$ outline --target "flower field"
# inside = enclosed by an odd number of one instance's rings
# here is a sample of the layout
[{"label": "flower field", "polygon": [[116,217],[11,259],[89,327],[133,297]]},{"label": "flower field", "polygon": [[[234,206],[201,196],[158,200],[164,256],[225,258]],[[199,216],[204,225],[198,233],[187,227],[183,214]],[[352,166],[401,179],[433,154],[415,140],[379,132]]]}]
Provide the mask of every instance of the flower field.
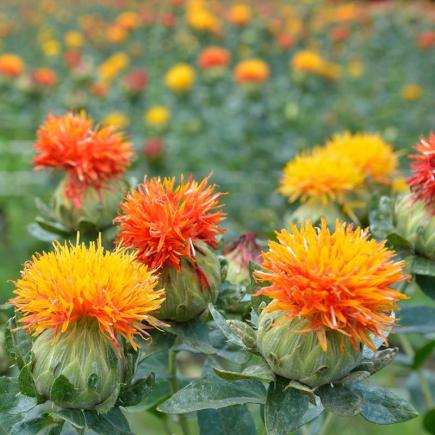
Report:
[{"label": "flower field", "polygon": [[0,7],[0,432],[8,434],[141,434],[223,435],[228,433],[282,435],[326,435],[342,433],[367,434],[435,434],[435,3],[428,1],[365,1],[87,0],[3,0]]}]

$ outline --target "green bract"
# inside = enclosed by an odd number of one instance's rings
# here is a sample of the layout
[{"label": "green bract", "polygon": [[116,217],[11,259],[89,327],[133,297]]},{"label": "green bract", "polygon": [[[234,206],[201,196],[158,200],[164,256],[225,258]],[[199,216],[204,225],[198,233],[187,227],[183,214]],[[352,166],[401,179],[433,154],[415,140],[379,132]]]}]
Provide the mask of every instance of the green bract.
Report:
[{"label": "green bract", "polygon": [[411,194],[407,194],[398,200],[395,205],[395,210],[396,229],[398,234],[410,242],[417,253],[435,261],[435,216],[430,213],[426,208],[423,202],[413,198]]},{"label": "green bract", "polygon": [[307,323],[305,319],[285,319],[283,312],[269,312],[263,310],[259,318],[259,325],[257,335],[257,348],[266,360],[273,371],[277,374],[291,380],[295,380],[311,387],[315,387],[333,382],[342,378],[355,368],[362,359],[362,352],[353,348],[348,340],[341,334],[335,331],[327,331],[327,337],[328,347],[325,353],[321,348],[317,337],[314,332],[303,333],[297,332],[306,329]]},{"label": "green bract", "polygon": [[[222,279],[220,262],[218,258],[208,247],[204,242],[198,241],[195,244],[195,257],[196,265],[190,260],[186,258],[181,258],[181,269],[178,271],[171,266],[164,268],[160,275],[159,288],[165,288],[166,298],[160,309],[157,317],[164,320],[169,320],[179,322],[184,322],[198,317],[207,307],[210,302],[214,303],[217,298],[219,289]],[[207,287],[204,278],[209,282]]]},{"label": "green bract", "polygon": [[60,183],[53,196],[51,205],[53,212],[53,218],[64,225],[70,231],[81,230],[83,226],[86,228],[91,226],[97,229],[104,229],[110,226],[117,213],[120,204],[128,188],[127,183],[123,180],[117,180],[107,183],[99,192],[92,188],[88,188],[83,197],[81,207],[77,208],[72,201],[65,196],[65,188],[68,181],[66,176]]},{"label": "green bract", "polygon": [[[32,372],[37,393],[44,398],[51,400],[63,408],[109,410],[115,403],[120,391],[120,385],[124,377],[124,360],[121,353],[116,349],[113,341],[101,332],[96,321],[82,319],[71,325],[66,331],[54,336],[54,329],[44,331],[34,342],[32,348],[33,359]],[[63,385],[63,393],[59,395],[57,391],[60,381]]]}]

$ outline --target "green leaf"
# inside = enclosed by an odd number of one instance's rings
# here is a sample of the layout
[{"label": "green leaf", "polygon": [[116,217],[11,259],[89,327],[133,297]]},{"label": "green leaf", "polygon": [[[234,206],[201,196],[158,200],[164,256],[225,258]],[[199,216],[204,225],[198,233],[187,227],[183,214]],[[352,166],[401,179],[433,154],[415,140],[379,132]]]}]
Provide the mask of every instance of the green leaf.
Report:
[{"label": "green leaf", "polygon": [[424,293],[429,297],[433,299],[435,299],[435,278],[434,276],[424,275],[419,275],[415,274],[414,277],[416,282],[422,291]]},{"label": "green leaf", "polygon": [[275,376],[266,363],[261,364],[253,365],[246,368],[241,372],[237,372],[225,370],[218,368],[213,369],[216,374],[222,378],[227,380],[248,379],[256,379],[265,382],[271,382],[275,380]]},{"label": "green leaf", "polygon": [[168,399],[171,395],[171,390],[170,383],[166,380],[157,380],[149,394],[146,395],[142,401],[137,405],[126,408],[126,412],[130,413],[143,412],[156,407],[158,405]]},{"label": "green leaf", "polygon": [[423,390],[422,385],[422,377],[427,384],[430,391],[435,391],[435,373],[429,370],[420,370],[422,371],[419,373],[413,371],[406,381],[406,387],[409,392],[411,403],[421,412],[428,410],[427,403]]},{"label": "green leaf", "polygon": [[61,433],[62,428],[64,421],[53,417],[47,411],[43,404],[32,409],[30,412],[26,413],[25,418],[15,424],[10,430],[9,435],[57,435]]},{"label": "green leaf", "polygon": [[418,369],[423,366],[423,365],[427,359],[433,352],[435,348],[435,340],[432,340],[424,345],[424,346],[418,349],[415,353],[414,359],[413,361],[412,368],[417,370]]},{"label": "green leaf", "polygon": [[6,348],[8,353],[11,358],[17,365],[20,370],[22,368],[31,361],[31,353],[32,341],[31,336],[27,334],[21,329],[17,329],[18,327],[15,316],[8,321],[8,325],[5,336],[6,342]]},{"label": "green leaf", "polygon": [[227,323],[225,318],[223,316],[213,305],[214,304],[209,304],[209,310],[216,324],[216,325],[230,342],[239,346],[244,349],[247,349],[243,342],[241,338],[233,332]]},{"label": "green leaf", "polygon": [[362,416],[369,421],[376,424],[391,424],[403,422],[416,417],[418,414],[414,407],[407,401],[399,397],[389,390],[384,388],[371,386],[359,383],[361,384],[353,384],[351,388],[362,397],[363,403],[361,413]]},{"label": "green leaf", "polygon": [[51,243],[52,242],[59,239],[60,237],[59,235],[48,231],[42,228],[39,224],[35,223],[32,223],[27,226],[27,230],[30,235],[38,240],[45,242]]},{"label": "green leaf", "polygon": [[84,415],[86,423],[86,426],[98,434],[103,435],[133,435],[128,424],[127,420],[119,408],[114,408],[105,414],[99,414],[94,411],[84,411]]},{"label": "green leaf", "polygon": [[353,416],[359,414],[361,410],[363,401],[360,395],[354,391],[351,390],[351,388],[344,385],[338,385],[332,386],[328,385],[324,385],[317,390],[324,408],[333,413],[340,416]]},{"label": "green leaf", "polygon": [[178,336],[183,344],[207,355],[212,355],[216,353],[216,349],[210,344],[208,333],[208,326],[197,319],[191,321],[182,323],[173,323],[167,331]]},{"label": "green leaf", "polygon": [[151,392],[154,386],[155,381],[155,377],[152,372],[148,377],[139,380],[131,384],[125,385],[124,383],[121,387],[120,395],[119,395],[117,404],[124,407],[137,405]]},{"label": "green leaf", "polygon": [[435,308],[430,306],[405,304],[401,306],[399,313],[398,325],[395,329],[395,332],[404,333],[418,333],[427,334],[435,332]]},{"label": "green leaf", "polygon": [[423,418],[423,426],[426,431],[431,434],[435,435],[435,409],[432,409],[427,412],[426,413]]},{"label": "green leaf", "polygon": [[387,246],[393,249],[403,256],[407,256],[413,252],[413,247],[411,243],[396,233],[391,233],[386,237],[387,242]]},{"label": "green leaf", "polygon": [[20,389],[22,393],[30,397],[36,397],[37,394],[31,370],[31,364],[29,363],[23,367],[20,371],[18,378]]},{"label": "green leaf", "polygon": [[411,272],[415,274],[435,277],[435,262],[426,258],[419,256],[415,255],[417,256],[412,257],[411,264]]},{"label": "green leaf", "polygon": [[309,401],[307,395],[300,391],[293,388],[286,388],[289,381],[280,377],[275,383],[270,384],[268,391],[264,414],[264,419],[267,432],[268,435],[287,435],[291,432],[296,430],[305,423],[303,419],[309,408]]},{"label": "green leaf", "polygon": [[224,381],[215,376],[211,376],[203,379],[195,380],[182,389],[177,392],[168,400],[159,406],[158,410],[165,413],[176,414],[192,412],[204,409],[217,409],[229,406],[248,403],[264,404],[265,400],[266,392],[261,382],[251,379],[231,381]]},{"label": "green leaf", "polygon": [[86,426],[84,414],[84,410],[72,409],[67,409],[61,408],[56,411],[51,413],[53,416],[58,417],[71,424],[77,428],[82,429]]},{"label": "green leaf", "polygon": [[65,401],[71,400],[74,396],[75,392],[75,389],[68,379],[68,378],[63,375],[59,375],[54,381],[51,387],[50,392],[50,398],[53,402],[57,403],[61,403]]},{"label": "green leaf", "polygon": [[233,435],[236,431],[241,434],[246,435],[256,435],[256,429],[254,421],[250,412],[244,405],[236,405],[216,410],[212,409],[202,410],[198,412],[198,422],[201,435]]}]

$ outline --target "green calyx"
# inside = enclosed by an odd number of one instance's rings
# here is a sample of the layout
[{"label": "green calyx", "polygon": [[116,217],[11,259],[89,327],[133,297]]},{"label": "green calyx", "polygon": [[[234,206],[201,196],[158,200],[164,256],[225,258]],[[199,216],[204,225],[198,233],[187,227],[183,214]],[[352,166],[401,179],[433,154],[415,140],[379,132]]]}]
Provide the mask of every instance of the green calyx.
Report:
[{"label": "green calyx", "polygon": [[407,194],[396,201],[395,208],[395,224],[397,233],[411,243],[416,253],[435,261],[435,216],[430,213],[423,202],[412,198],[412,194]]},{"label": "green calyx", "polygon": [[328,346],[326,352],[321,349],[317,336],[314,332],[302,333],[297,332],[305,329],[307,325],[306,319],[284,319],[285,314],[279,311],[271,312],[263,310],[259,318],[259,325],[257,333],[257,348],[275,373],[288,379],[300,382],[313,388],[340,380],[358,365],[362,358],[362,352],[353,348],[349,341],[341,333],[331,330],[326,333]]},{"label": "green calyx", "polygon": [[195,243],[195,264],[192,260],[185,258],[181,258],[181,269],[177,270],[171,266],[164,268],[161,273],[158,287],[165,289],[166,298],[160,309],[159,313],[156,315],[159,319],[180,322],[185,322],[195,318],[205,311],[209,303],[213,303],[216,301],[222,279],[221,272],[221,265],[219,259],[208,247],[202,240]]},{"label": "green calyx", "polygon": [[53,195],[51,202],[51,207],[53,211],[53,218],[64,225],[71,232],[79,230],[84,231],[90,227],[97,230],[101,230],[110,226],[117,213],[119,206],[123,199],[128,189],[127,183],[123,180],[115,180],[107,183],[99,192],[92,188],[88,188],[81,199],[81,207],[78,208],[70,199],[65,196],[65,188],[68,182],[68,177],[65,177],[60,183]]},{"label": "green calyx", "polygon": [[[122,355],[116,348],[112,340],[101,332],[96,320],[81,319],[71,325],[66,331],[55,336],[53,329],[44,331],[34,342],[32,348],[33,362],[31,367],[37,393],[44,398],[54,401],[57,405],[65,408],[84,409],[93,409],[101,412],[105,412],[112,408],[117,399],[124,376],[124,359]],[[63,395],[57,394],[60,379],[69,386]]]}]

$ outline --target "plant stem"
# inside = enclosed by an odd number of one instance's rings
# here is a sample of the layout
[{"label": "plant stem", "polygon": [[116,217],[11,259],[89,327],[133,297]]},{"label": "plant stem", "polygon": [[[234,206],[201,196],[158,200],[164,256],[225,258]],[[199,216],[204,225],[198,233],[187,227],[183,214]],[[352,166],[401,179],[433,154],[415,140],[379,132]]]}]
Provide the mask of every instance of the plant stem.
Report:
[{"label": "plant stem", "polygon": [[305,425],[301,427],[301,434],[304,435],[309,435],[310,433],[309,426],[310,425],[306,424]]},{"label": "plant stem", "polygon": [[333,414],[331,413],[327,413],[322,425],[318,433],[318,435],[326,435],[328,429],[333,418]]},{"label": "plant stem", "polygon": [[[418,369],[417,372],[421,385],[422,392],[426,402],[428,409],[433,409],[434,403],[432,396],[431,390],[426,378],[425,377],[422,369]],[[398,335],[400,343],[406,355],[414,360],[415,352],[410,342],[406,336],[402,335]]]},{"label": "plant stem", "polygon": [[[169,362],[168,366],[169,376],[169,380],[172,394],[174,394],[178,391],[177,380],[176,350],[170,349],[169,352]],[[190,435],[190,431],[187,419],[184,414],[177,414],[178,421],[184,435]]]}]

